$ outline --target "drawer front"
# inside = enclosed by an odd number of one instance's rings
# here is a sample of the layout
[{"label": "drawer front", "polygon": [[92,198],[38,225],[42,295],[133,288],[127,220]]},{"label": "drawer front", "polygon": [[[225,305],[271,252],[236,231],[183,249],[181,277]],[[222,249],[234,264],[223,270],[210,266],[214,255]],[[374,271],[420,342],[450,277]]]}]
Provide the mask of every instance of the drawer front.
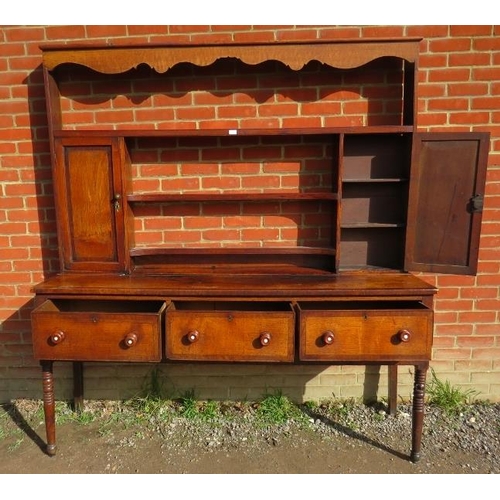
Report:
[{"label": "drawer front", "polygon": [[50,306],[52,301],[48,301],[32,312],[32,327],[35,359],[61,360],[98,361],[136,361],[153,362],[161,360],[161,309],[155,313],[135,312],[105,312],[59,311]]},{"label": "drawer front", "polygon": [[291,362],[294,358],[294,316],[293,312],[278,311],[274,312],[264,311],[188,311],[168,310],[166,318],[166,357],[173,360],[239,361]]},{"label": "drawer front", "polygon": [[429,360],[431,355],[433,325],[432,310],[416,310],[374,311],[369,310],[305,311],[300,311],[300,359],[304,360],[335,361],[333,360],[354,361]]}]

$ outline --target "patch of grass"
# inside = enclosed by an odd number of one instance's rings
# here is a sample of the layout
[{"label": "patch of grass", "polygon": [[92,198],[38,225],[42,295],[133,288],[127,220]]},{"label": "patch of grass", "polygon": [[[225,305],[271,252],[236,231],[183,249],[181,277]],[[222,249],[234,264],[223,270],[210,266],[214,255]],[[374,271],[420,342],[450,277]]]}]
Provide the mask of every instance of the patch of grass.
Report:
[{"label": "patch of grass", "polygon": [[194,395],[194,390],[189,390],[184,393],[179,399],[181,405],[179,410],[181,415],[185,418],[190,419],[195,419],[198,415],[197,402]]},{"label": "patch of grass", "polygon": [[289,398],[282,394],[281,390],[277,390],[272,394],[266,394],[263,398],[257,405],[256,415],[263,423],[276,424],[283,424],[292,419],[299,420],[304,420],[305,416],[295,404],[291,402]]},{"label": "patch of grass", "polygon": [[315,411],[319,408],[319,404],[315,401],[308,400],[310,401],[304,401],[303,405],[307,411]]},{"label": "patch of grass", "polygon": [[213,421],[217,419],[221,415],[220,406],[218,402],[210,400],[208,400],[201,405],[198,410],[200,418],[206,421]]},{"label": "patch of grass", "polygon": [[428,404],[437,406],[449,415],[457,415],[464,411],[465,407],[472,402],[474,398],[478,396],[479,392],[472,389],[467,389],[465,390],[451,384],[448,380],[442,381],[436,375],[434,370],[431,370],[431,380],[427,386]]}]

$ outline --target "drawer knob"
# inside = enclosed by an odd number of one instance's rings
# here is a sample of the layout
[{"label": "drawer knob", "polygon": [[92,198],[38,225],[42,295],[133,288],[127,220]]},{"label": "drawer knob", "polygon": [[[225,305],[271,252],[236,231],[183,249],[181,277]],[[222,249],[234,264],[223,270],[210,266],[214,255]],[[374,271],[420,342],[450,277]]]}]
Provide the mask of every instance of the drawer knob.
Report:
[{"label": "drawer knob", "polygon": [[398,337],[401,342],[409,342],[411,338],[411,332],[405,329],[403,329],[398,332]]},{"label": "drawer knob", "polygon": [[65,333],[63,331],[59,330],[58,330],[51,335],[50,340],[51,343],[56,345],[59,344],[64,341],[65,337]]},{"label": "drawer knob", "polygon": [[266,346],[270,344],[271,338],[271,334],[268,332],[263,332],[260,336],[259,338],[261,346]]},{"label": "drawer knob", "polygon": [[198,341],[199,339],[199,332],[196,330],[192,331],[191,331],[187,334],[187,338],[190,343],[194,343]]},{"label": "drawer knob", "polygon": [[128,347],[132,347],[135,345],[136,345],[138,338],[136,334],[137,333],[131,332],[126,335],[124,339],[124,344]]},{"label": "drawer knob", "polygon": [[325,344],[328,345],[329,345],[333,344],[335,337],[334,338],[334,333],[331,331],[325,331],[322,335],[322,339]]}]

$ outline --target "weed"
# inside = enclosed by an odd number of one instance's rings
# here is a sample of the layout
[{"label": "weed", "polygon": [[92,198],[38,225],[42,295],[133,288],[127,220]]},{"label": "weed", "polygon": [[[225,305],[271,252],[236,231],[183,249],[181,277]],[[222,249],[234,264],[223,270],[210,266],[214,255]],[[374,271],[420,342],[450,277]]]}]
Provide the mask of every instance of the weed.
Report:
[{"label": "weed", "polygon": [[444,381],[439,380],[434,371],[431,369],[432,378],[427,387],[428,400],[429,404],[437,406],[449,415],[457,415],[463,411],[466,405],[470,403],[480,392],[470,389],[464,390],[452,385],[448,380]]},{"label": "weed", "polygon": [[310,411],[314,411],[318,409],[319,405],[317,402],[309,400],[304,402],[303,405],[306,409]]},{"label": "weed", "polygon": [[206,421],[213,421],[217,419],[221,414],[220,409],[220,404],[215,401],[209,400],[202,404],[198,410],[200,418]]},{"label": "weed", "polygon": [[160,400],[163,396],[163,385],[158,367],[154,367],[151,371],[148,379],[145,383],[143,391],[144,395],[150,399]]},{"label": "weed", "polygon": [[150,419],[153,417],[157,417],[165,413],[164,411],[166,402],[163,397],[163,386],[158,368],[156,366],[150,373],[149,377],[146,381],[141,395],[133,398],[127,401],[127,405],[131,407],[136,413],[137,418],[142,421],[145,419]]},{"label": "weed", "polygon": [[180,409],[180,414],[184,417],[190,419],[195,419],[198,415],[198,411],[197,404],[196,400],[194,396],[194,390],[189,390],[180,397],[181,408]]},{"label": "weed", "polygon": [[284,396],[281,391],[277,390],[272,394],[265,395],[258,405],[257,408],[257,414],[263,423],[280,424],[284,423],[291,419],[303,420],[305,417],[298,407],[291,402],[288,397]]}]

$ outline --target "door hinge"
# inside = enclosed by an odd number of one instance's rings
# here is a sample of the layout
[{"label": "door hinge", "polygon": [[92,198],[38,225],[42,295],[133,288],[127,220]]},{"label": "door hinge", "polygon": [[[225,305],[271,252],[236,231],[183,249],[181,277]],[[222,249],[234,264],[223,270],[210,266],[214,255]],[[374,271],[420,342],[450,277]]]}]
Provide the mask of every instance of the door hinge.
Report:
[{"label": "door hinge", "polygon": [[483,209],[484,201],[484,196],[479,194],[475,194],[470,200],[469,205],[469,212],[472,213],[482,213]]}]

